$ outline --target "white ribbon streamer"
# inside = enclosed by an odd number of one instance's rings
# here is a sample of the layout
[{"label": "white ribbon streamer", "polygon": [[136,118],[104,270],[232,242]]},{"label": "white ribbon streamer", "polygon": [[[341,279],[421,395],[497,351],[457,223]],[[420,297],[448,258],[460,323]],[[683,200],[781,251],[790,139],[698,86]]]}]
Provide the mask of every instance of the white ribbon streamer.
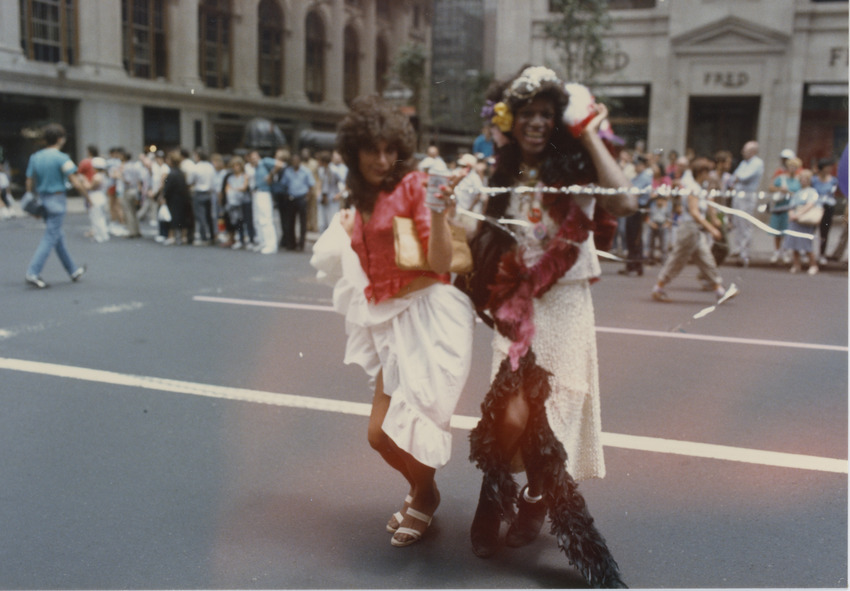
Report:
[{"label": "white ribbon streamer", "polygon": [[[663,197],[679,196],[683,197],[693,194],[691,190],[662,186],[655,189],[640,189],[636,187],[628,187],[608,188],[589,185],[572,185],[567,187],[529,187],[525,186],[511,187],[487,187],[481,191],[490,195],[508,192],[524,193],[535,192],[554,194],[574,194],[595,196],[599,195],[610,196],[620,194],[642,195],[647,194],[653,194]],[[815,239],[813,234],[787,230],[782,231],[771,228],[747,212],[718,204],[712,200],[721,197],[738,198],[774,199],[778,196],[787,194],[780,192],[750,192],[731,190],[724,191],[703,189],[700,193],[699,197],[706,197],[709,205],[725,213],[745,219],[761,230],[773,235],[787,235],[810,239]]]}]

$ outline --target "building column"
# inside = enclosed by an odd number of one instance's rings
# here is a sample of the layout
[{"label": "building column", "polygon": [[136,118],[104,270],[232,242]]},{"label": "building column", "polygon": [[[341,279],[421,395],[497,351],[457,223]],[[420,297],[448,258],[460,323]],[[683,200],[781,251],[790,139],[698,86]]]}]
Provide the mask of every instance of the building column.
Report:
[{"label": "building column", "polygon": [[79,0],[78,9],[79,13],[78,28],[79,65],[93,74],[98,75],[127,77],[123,64],[123,36],[121,6],[120,2],[103,2],[99,0]]},{"label": "building column", "polygon": [[334,108],[345,108],[344,97],[344,78],[341,74],[344,70],[344,46],[345,12],[343,0],[332,0],[330,21],[327,33],[327,45],[325,75],[326,94],[324,102],[326,106]]},{"label": "building column", "polygon": [[0,6],[0,63],[12,63],[20,61],[25,58],[21,47],[19,2],[6,2]]},{"label": "building column", "polygon": [[258,80],[258,9],[255,3],[249,3],[249,6],[239,8],[234,12],[233,35],[233,88],[238,94],[253,97],[261,97],[262,93],[259,87]]},{"label": "building column", "polygon": [[305,23],[307,11],[307,3],[297,2],[291,4],[292,10],[285,14],[283,46],[284,44],[284,67],[283,84],[284,88],[283,97],[286,102],[297,104],[307,104],[308,102],[304,89],[306,41],[305,30]]},{"label": "building column", "polygon": [[168,59],[169,78],[173,83],[195,89],[204,87],[199,75],[199,61],[198,14],[198,0],[182,0],[178,2],[167,2]]},{"label": "building column", "polygon": [[375,0],[370,0],[366,5],[364,9],[364,27],[360,41],[362,50],[361,51],[360,88],[360,94],[370,94],[376,92],[378,85],[376,77],[377,36],[376,13],[376,4]]}]

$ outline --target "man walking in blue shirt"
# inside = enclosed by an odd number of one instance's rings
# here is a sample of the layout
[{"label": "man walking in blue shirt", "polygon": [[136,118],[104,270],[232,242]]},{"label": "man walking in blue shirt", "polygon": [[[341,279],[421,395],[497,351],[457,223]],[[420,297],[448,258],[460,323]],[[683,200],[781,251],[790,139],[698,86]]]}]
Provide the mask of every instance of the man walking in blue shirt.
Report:
[{"label": "man walking in blue shirt", "polygon": [[[301,159],[299,155],[293,155],[290,162],[290,166],[284,170],[284,182],[287,188],[287,192],[290,203],[287,209],[286,224],[282,231],[286,250],[304,251],[307,229],[307,194],[314,188],[315,180],[310,170],[305,167],[301,166]],[[297,244],[295,238],[295,220],[297,215],[299,223],[299,232]]]},{"label": "man walking in blue shirt", "polygon": [[43,206],[43,214],[46,225],[45,232],[32,258],[25,276],[26,282],[40,289],[48,288],[48,284],[40,276],[50,252],[55,249],[60,261],[74,282],[78,281],[85,272],[87,267],[75,265],[66,246],[62,226],[67,209],[66,192],[66,179],[87,199],[87,191],[83,180],[77,173],[77,167],[68,155],[61,151],[66,141],[66,132],[62,126],[56,123],[45,126],[43,133],[47,147],[35,153],[30,157],[26,172],[26,191],[38,193]]}]

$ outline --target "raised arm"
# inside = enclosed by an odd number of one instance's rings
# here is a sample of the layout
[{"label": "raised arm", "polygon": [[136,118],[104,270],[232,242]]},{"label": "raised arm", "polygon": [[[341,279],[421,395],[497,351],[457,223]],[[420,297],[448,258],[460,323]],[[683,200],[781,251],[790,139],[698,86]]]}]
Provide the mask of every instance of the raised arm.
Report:
[{"label": "raised arm", "polygon": [[[620,167],[608,150],[598,132],[601,125],[608,115],[608,108],[600,103],[597,116],[589,122],[580,135],[579,139],[590,154],[597,171],[599,185],[608,188],[629,187],[630,183]],[[630,215],[637,211],[638,205],[637,196],[630,193],[619,193],[614,195],[602,195],[598,197],[600,205],[611,214],[618,217]]]}]

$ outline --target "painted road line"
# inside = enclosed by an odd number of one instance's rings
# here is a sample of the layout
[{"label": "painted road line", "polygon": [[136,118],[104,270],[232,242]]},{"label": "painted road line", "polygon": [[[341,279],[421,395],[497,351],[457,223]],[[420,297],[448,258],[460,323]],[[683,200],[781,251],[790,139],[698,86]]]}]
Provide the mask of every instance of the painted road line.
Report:
[{"label": "painted road line", "polygon": [[807,349],[841,352],[848,352],[848,346],[831,345],[785,341],[703,335],[688,333],[678,333],[657,331],[601,327],[596,327],[597,333],[609,333],[623,335],[645,336],[654,337],[704,341],[731,344],[736,344]]},{"label": "painted road line", "polygon": [[226,298],[210,296],[193,296],[194,301],[208,302],[249,306],[266,307],[329,312],[334,312],[333,306],[316,305],[300,304],[259,300],[255,300],[234,298]]},{"label": "painted road line", "polygon": [[[605,327],[596,326],[596,332],[601,333],[675,339],[692,340],[721,343],[819,350],[841,352],[850,352],[848,346],[831,345],[773,340],[729,337],[673,332]],[[192,300],[206,302],[288,309],[334,312],[333,306],[310,305],[257,300],[226,298],[207,296],[194,296]]]},{"label": "painted road line", "polygon": [[[68,379],[72,379],[159,391],[278,406],[368,417],[371,409],[370,404],[222,386],[134,375],[55,364],[0,357],[0,369],[11,370]],[[780,452],[775,452],[719,445],[622,434],[602,433],[602,442],[604,446],[635,451],[670,454],[788,468],[848,474],[848,460]],[[479,419],[471,416],[454,415],[451,424],[454,429],[470,430],[477,424]]]}]

